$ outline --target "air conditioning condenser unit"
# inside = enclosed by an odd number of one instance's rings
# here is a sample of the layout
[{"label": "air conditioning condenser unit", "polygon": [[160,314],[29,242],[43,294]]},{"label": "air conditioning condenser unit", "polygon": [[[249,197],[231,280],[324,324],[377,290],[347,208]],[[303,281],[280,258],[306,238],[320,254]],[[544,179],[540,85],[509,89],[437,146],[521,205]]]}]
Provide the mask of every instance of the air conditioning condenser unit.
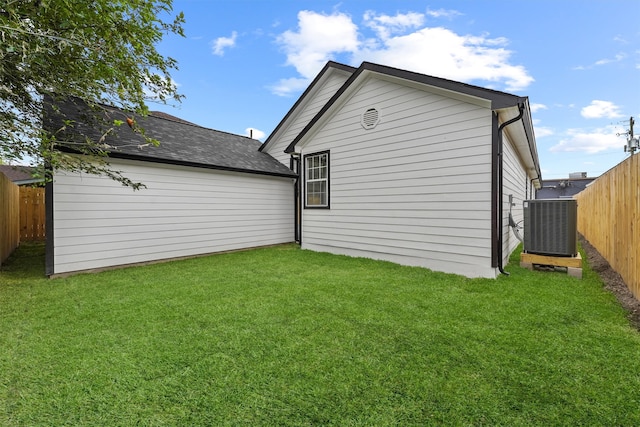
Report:
[{"label": "air conditioning condenser unit", "polygon": [[577,255],[577,201],[573,199],[539,199],[524,201],[524,252],[543,255],[572,257]]}]

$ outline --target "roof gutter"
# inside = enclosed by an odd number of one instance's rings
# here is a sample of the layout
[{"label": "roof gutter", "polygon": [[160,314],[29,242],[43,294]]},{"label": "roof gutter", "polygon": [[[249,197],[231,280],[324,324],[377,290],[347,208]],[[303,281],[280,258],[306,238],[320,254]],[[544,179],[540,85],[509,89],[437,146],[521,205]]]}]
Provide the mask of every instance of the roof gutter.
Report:
[{"label": "roof gutter", "polygon": [[498,220],[498,230],[496,251],[497,257],[497,266],[501,274],[509,276],[509,273],[504,270],[503,265],[503,156],[504,152],[503,147],[503,131],[507,126],[520,120],[523,118],[525,108],[524,103],[518,103],[519,115],[499,125],[498,130],[498,140],[497,155],[496,159],[498,163],[497,167],[498,179],[498,198],[497,202],[498,206],[497,212]]}]

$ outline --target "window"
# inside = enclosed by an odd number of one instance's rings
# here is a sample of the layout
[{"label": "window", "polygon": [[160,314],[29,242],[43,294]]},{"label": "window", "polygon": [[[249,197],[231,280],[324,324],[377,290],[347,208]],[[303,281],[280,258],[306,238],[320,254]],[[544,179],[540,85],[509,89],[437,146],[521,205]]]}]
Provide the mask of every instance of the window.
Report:
[{"label": "window", "polygon": [[329,152],[323,152],[305,156],[305,207],[310,207],[329,208]]}]

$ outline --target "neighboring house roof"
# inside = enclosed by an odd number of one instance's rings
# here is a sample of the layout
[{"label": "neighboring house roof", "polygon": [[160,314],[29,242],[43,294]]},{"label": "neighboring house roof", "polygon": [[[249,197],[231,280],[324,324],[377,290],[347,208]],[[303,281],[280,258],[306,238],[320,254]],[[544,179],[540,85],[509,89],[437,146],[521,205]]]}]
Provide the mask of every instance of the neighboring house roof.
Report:
[{"label": "neighboring house roof", "polygon": [[[541,172],[536,147],[528,98],[468,84],[367,62],[363,62],[345,83],[289,145],[284,152],[290,153],[295,151],[295,146],[303,140],[307,134],[331,112],[333,107],[352,92],[370,76],[377,75],[386,78],[393,78],[428,86],[453,94],[458,93],[488,101],[492,110],[500,113],[502,123],[520,115],[520,106],[523,110],[522,125],[516,131],[509,128],[509,132],[513,132],[516,136],[515,146],[521,154],[528,169],[541,180]],[[330,67],[337,67],[337,63],[329,63],[323,70],[319,77]]]},{"label": "neighboring house roof", "polygon": [[37,178],[33,176],[37,169],[37,168],[28,166],[0,165],[0,173],[2,173],[10,179],[14,184],[19,185],[24,185],[42,182],[44,180],[41,178]]},{"label": "neighboring house roof", "polygon": [[[113,131],[106,136],[103,142],[109,145],[108,151],[110,157],[197,167],[278,176],[292,177],[296,176],[291,170],[266,153],[260,152],[261,142],[247,137],[202,127],[163,113],[151,113],[147,117],[135,116],[111,106],[103,106],[100,113],[93,112],[84,102],[78,99],[69,99],[55,103],[65,115],[67,119],[74,120],[73,127],[67,127],[66,137],[82,143],[88,137],[97,142],[107,130],[102,123],[101,128],[95,125],[96,114],[100,114],[109,121],[118,120],[125,121],[127,117],[132,117],[138,126],[144,128],[146,135],[159,141],[159,146],[147,145],[142,136],[125,124],[118,127],[112,126]],[[48,127],[52,130],[63,128],[62,116],[54,112],[49,101],[45,106]]]},{"label": "neighboring house roof", "polygon": [[306,103],[307,99],[312,98],[317,88],[321,86],[324,81],[331,72],[339,71],[345,73],[352,74],[358,69],[347,65],[338,63],[330,60],[323,68],[292,107],[269,136],[260,149],[262,151],[275,139],[282,129],[286,127],[300,107]]},{"label": "neighboring house roof", "polygon": [[536,199],[571,198],[582,191],[597,178],[589,177],[584,178],[554,179],[545,179],[544,186],[537,191],[536,195]]}]

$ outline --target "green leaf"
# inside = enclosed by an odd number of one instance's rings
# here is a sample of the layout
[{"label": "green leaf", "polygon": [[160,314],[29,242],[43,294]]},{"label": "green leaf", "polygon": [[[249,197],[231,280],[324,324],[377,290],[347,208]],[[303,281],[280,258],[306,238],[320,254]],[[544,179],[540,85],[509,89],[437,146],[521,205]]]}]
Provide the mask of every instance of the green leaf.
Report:
[{"label": "green leaf", "polygon": [[[160,55],[155,46],[169,33],[183,35],[184,16],[181,12],[171,18],[172,0],[94,0],[86,3],[73,0],[20,0],[6,2],[0,8],[0,117],[0,154],[4,159],[36,158],[58,169],[101,174],[133,187],[139,187],[111,170],[106,163],[94,168],[95,156],[105,155],[88,151],[86,157],[72,159],[59,153],[61,146],[55,135],[58,129],[45,129],[42,124],[43,99],[47,96],[56,101],[61,96],[81,98],[93,106],[106,103],[143,116],[148,112],[145,100],[150,92],[160,102],[180,102],[182,97],[171,83],[171,72],[177,68],[176,60]],[[94,123],[97,130],[107,126],[122,125],[123,121],[112,119],[110,123]],[[159,77],[155,80],[149,80],[150,69]],[[72,122],[64,122],[67,127],[73,126]]]}]

